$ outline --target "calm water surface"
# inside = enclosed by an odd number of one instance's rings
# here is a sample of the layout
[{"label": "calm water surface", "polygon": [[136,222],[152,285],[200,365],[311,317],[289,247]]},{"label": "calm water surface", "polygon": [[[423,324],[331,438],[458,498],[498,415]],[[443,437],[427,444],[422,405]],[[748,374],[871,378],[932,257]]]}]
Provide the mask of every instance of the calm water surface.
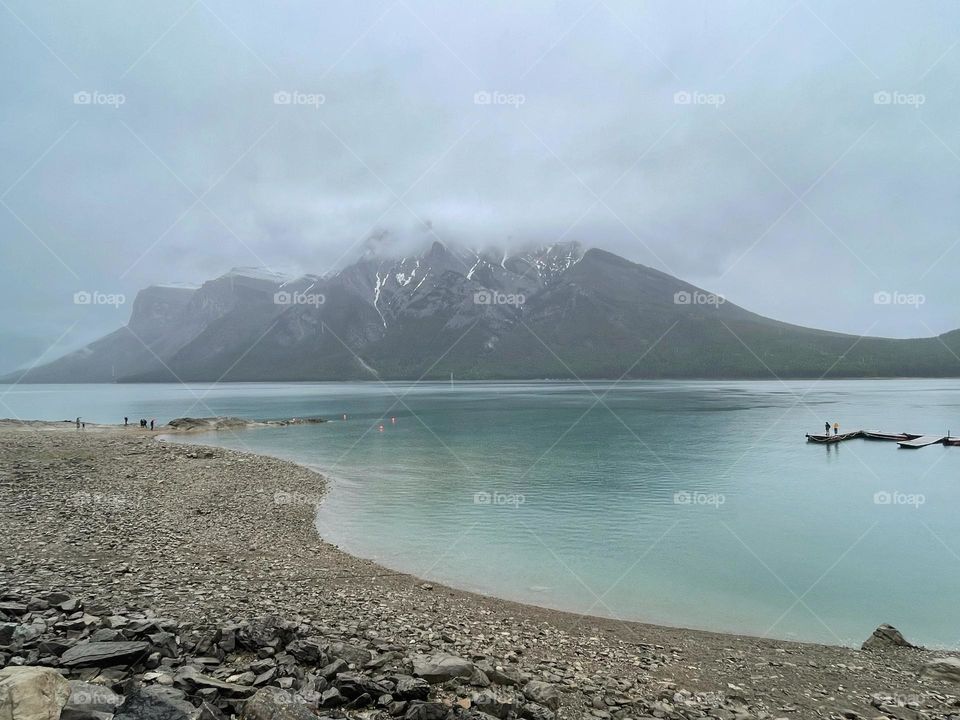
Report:
[{"label": "calm water surface", "polygon": [[[455,383],[397,383],[0,386],[0,415],[37,419],[83,418],[99,422],[221,414],[268,419],[312,415],[348,419],[323,424],[202,435],[204,442],[295,459],[332,477],[332,491],[319,508],[316,524],[326,539],[385,565],[468,589],[589,614],[829,643],[859,644],[881,621],[898,625],[911,640],[933,646],[960,647],[960,447],[899,450],[895,444],[857,440],[831,448],[804,443],[804,432],[821,432],[825,421],[840,421],[842,431],[861,428],[943,434],[953,427],[960,436],[960,382],[947,379],[807,382]],[[281,501],[312,502],[296,486]]]}]

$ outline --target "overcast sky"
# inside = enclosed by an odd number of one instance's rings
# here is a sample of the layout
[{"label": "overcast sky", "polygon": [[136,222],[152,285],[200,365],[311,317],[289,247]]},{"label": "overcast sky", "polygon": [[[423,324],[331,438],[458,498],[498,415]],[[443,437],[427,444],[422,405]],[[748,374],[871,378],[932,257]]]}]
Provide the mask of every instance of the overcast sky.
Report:
[{"label": "overcast sky", "polygon": [[[61,353],[124,324],[137,289],[161,281],[200,282],[241,264],[292,272],[328,272],[351,260],[371,234],[386,230],[399,250],[427,240],[426,224],[444,241],[474,245],[579,240],[679,276],[757,312],[787,321],[840,331],[905,337],[931,335],[960,327],[957,299],[960,228],[960,4],[945,2],[655,0],[650,2],[558,0],[469,3],[410,0],[285,2],[279,5],[221,0],[48,2],[1,0],[0,5],[0,239],[0,370]],[[128,303],[120,308],[73,304],[75,291],[125,294]],[[920,295],[897,305],[874,302],[882,292]]]}]

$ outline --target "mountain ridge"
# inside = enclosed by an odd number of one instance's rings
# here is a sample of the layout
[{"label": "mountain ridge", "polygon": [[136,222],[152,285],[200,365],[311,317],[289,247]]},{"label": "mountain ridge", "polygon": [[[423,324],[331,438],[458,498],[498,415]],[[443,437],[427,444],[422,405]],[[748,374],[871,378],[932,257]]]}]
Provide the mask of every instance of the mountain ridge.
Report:
[{"label": "mountain ridge", "polygon": [[127,325],[58,360],[4,377],[9,382],[112,382],[411,379],[439,379],[453,373],[462,379],[601,378],[708,378],[960,376],[960,331],[909,340],[863,337],[800,326],[761,316],[680,279],[597,248],[583,249],[577,242],[561,243],[515,253],[469,250],[434,242],[425,252],[396,259],[369,253],[335,274],[292,277],[257,268],[235,268],[194,288],[165,285],[152,285],[138,292]]}]

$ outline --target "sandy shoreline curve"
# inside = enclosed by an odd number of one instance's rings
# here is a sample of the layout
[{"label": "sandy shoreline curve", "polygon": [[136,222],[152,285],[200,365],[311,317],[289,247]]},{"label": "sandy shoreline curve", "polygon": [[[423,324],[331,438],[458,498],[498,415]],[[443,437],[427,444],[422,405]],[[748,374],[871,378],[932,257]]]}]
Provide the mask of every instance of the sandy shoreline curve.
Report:
[{"label": "sandy shoreline curve", "polygon": [[[893,646],[870,651],[626,622],[527,605],[430,583],[353,556],[324,541],[314,528],[314,508],[326,491],[326,480],[313,470],[286,460],[200,444],[154,442],[158,435],[195,433],[166,426],[154,430],[90,423],[81,431],[70,422],[0,420],[0,537],[0,593],[66,590],[105,602],[148,608],[202,626],[266,614],[309,617],[343,633],[371,631],[412,647],[441,646],[460,655],[505,657],[525,671],[544,675],[563,689],[564,701],[557,717],[674,717],[671,713],[655,714],[654,703],[676,704],[677,692],[718,704],[714,718],[901,717],[945,717],[958,710],[957,685],[923,677],[925,663],[953,654]],[[614,693],[638,698],[644,705],[611,705],[602,699]],[[894,715],[897,699],[909,698],[917,715]],[[708,717],[706,704],[695,713],[676,717]],[[722,704],[735,699],[741,715]]]}]

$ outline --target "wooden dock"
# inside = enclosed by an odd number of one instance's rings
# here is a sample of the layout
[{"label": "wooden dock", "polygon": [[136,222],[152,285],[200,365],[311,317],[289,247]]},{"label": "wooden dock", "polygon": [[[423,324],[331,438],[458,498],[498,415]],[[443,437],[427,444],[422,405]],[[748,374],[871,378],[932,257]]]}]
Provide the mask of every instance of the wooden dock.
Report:
[{"label": "wooden dock", "polygon": [[859,438],[882,441],[895,441],[900,448],[917,449],[931,445],[940,444],[948,446],[960,446],[960,438],[954,438],[949,435],[944,436],[938,435],[922,435],[907,433],[891,433],[876,431],[857,430],[851,432],[836,434],[807,434],[806,438],[808,442],[820,444],[832,444]]},{"label": "wooden dock", "polygon": [[864,437],[864,430],[856,431],[834,435],[807,434],[806,437],[808,442],[824,444],[830,444],[858,438]]},{"label": "wooden dock", "polygon": [[948,439],[944,436],[928,435],[924,436],[921,436],[914,439],[902,441],[898,441],[898,446],[902,448],[917,449],[931,445],[944,443]]}]

